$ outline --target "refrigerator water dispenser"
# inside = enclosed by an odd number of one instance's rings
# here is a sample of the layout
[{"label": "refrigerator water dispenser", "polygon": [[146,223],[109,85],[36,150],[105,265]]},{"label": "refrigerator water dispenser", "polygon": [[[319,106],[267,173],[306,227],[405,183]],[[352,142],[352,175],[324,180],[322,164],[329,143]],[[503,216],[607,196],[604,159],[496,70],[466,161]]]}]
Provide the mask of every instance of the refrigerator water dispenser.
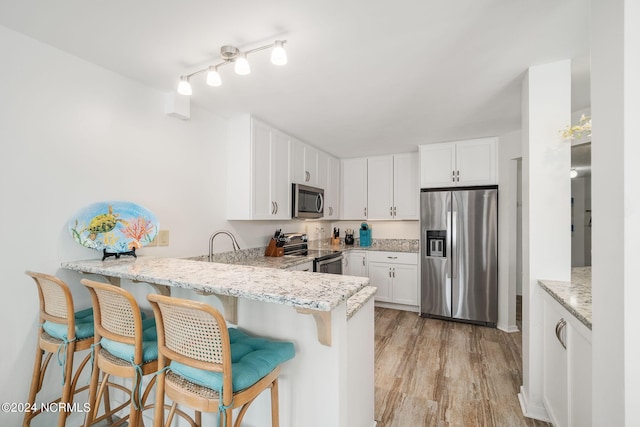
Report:
[{"label": "refrigerator water dispenser", "polygon": [[446,230],[426,230],[426,241],[427,245],[426,250],[426,256],[435,257],[446,257]]}]

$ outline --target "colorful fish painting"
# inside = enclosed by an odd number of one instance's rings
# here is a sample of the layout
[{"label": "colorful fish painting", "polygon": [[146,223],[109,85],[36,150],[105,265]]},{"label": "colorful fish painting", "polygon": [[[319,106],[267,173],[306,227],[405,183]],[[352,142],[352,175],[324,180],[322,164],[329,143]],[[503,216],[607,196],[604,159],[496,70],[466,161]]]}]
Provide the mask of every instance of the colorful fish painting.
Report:
[{"label": "colorful fish painting", "polygon": [[109,201],[92,204],[82,209],[70,219],[68,227],[70,232],[75,241],[88,248],[111,253],[125,253],[142,247],[153,241],[159,231],[159,223],[155,215],[147,209],[137,204],[125,201]]}]

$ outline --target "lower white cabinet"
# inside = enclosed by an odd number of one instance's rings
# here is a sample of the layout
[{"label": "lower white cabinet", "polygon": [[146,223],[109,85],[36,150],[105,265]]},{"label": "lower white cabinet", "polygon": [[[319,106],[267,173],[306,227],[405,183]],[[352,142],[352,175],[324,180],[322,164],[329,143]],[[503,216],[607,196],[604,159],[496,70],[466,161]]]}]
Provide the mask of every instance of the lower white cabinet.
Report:
[{"label": "lower white cabinet", "polygon": [[363,277],[368,277],[367,258],[367,251],[362,251],[354,250],[352,251],[347,251],[344,253],[343,264],[343,274],[347,275]]},{"label": "lower white cabinet", "polygon": [[418,285],[417,254],[413,253],[395,252],[369,251],[367,260],[368,268],[368,274],[371,284],[377,287],[377,292],[375,297],[376,301],[395,304],[414,306],[418,306]]},{"label": "lower white cabinet", "polygon": [[554,426],[559,427],[569,426],[574,427],[591,426],[591,411],[592,403],[591,399],[592,381],[591,331],[571,314],[545,291],[541,289],[543,304],[543,401],[547,412]]}]

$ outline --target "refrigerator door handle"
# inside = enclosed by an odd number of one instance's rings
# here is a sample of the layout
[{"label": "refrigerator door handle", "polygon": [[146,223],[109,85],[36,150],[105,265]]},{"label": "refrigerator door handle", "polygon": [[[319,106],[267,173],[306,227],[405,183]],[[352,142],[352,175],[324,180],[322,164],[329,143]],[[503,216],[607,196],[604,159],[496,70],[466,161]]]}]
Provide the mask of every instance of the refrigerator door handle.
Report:
[{"label": "refrigerator door handle", "polygon": [[447,243],[448,249],[446,252],[446,265],[445,263],[446,278],[449,279],[451,278],[451,258],[452,254],[451,247],[452,225],[451,220],[452,216],[452,212],[448,210],[446,218],[446,237],[448,241]]},{"label": "refrigerator door handle", "polygon": [[457,224],[458,220],[457,215],[457,211],[451,211],[451,223],[450,227],[451,231],[451,236],[449,256],[451,257],[451,263],[452,267],[451,278],[456,280],[458,276],[458,265],[457,242]]}]

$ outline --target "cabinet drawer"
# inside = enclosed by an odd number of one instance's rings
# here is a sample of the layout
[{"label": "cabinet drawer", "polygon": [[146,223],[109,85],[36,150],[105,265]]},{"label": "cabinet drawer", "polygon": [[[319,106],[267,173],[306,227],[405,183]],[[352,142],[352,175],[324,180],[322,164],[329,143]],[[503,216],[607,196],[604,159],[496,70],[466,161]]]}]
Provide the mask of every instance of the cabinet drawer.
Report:
[{"label": "cabinet drawer", "polygon": [[417,265],[418,257],[417,253],[396,252],[374,251],[369,251],[368,256],[368,262],[378,262],[391,263],[408,264]]}]

